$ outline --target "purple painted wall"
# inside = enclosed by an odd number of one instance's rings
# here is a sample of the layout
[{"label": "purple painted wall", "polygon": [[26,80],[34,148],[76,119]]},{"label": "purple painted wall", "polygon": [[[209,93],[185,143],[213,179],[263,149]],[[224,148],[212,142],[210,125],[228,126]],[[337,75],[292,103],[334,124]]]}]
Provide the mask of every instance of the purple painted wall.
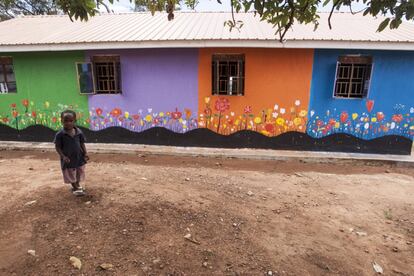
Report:
[{"label": "purple painted wall", "polygon": [[86,51],[86,61],[90,61],[90,57],[94,55],[120,55],[122,86],[122,94],[114,95],[95,95],[89,96],[89,109],[91,113],[91,128],[95,130],[113,126],[121,126],[136,131],[141,131],[151,127],[160,126],[165,127],[177,132],[184,132],[197,127],[198,91],[198,49],[139,49],[135,50]]}]

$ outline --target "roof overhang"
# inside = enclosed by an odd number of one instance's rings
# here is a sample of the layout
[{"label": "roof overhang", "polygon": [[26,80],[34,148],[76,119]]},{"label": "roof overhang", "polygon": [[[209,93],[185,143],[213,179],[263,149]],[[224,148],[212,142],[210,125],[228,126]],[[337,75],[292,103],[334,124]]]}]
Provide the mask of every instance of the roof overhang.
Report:
[{"label": "roof overhang", "polygon": [[410,42],[356,41],[313,40],[289,40],[282,42],[275,40],[171,40],[161,41],[157,41],[130,41],[108,42],[96,42],[92,43],[88,42],[70,43],[42,44],[0,45],[0,52],[25,52],[48,51],[65,51],[88,50],[132,49],[169,48],[213,48],[217,47],[224,48],[287,48],[310,49],[345,49],[378,50],[399,50],[414,51],[414,43]]}]

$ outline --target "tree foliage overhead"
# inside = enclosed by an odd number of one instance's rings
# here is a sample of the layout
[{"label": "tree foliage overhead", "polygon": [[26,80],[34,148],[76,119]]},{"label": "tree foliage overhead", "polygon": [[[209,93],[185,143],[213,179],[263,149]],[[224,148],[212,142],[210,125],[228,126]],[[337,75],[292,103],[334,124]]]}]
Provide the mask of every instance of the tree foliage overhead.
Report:
[{"label": "tree foliage overhead", "polygon": [[55,0],[0,0],[0,19],[4,20],[12,18],[18,15],[32,15],[53,14],[57,14],[57,8]]},{"label": "tree foliage overhead", "polygon": [[[322,6],[328,6],[332,8],[327,23],[331,28],[331,18],[334,11],[346,9],[353,13],[357,13],[361,12],[365,16],[376,16],[381,15],[387,17],[378,25],[378,31],[381,31],[388,27],[392,29],[398,28],[403,20],[414,20],[414,0],[231,0],[232,18],[224,24],[232,28],[240,28],[244,22],[236,21],[234,13],[241,12],[254,11],[261,20],[269,22],[274,26],[276,33],[282,42],[286,33],[295,23],[306,24],[312,24],[317,28],[319,21],[319,13],[318,8]],[[13,6],[22,2],[27,3],[49,3],[54,7],[69,15],[71,19],[87,20],[90,16],[94,16],[98,11],[99,6],[103,4],[109,12],[108,6],[101,0],[0,0],[0,9],[3,14],[3,2]],[[154,13],[157,11],[166,11],[168,20],[173,20],[174,16],[174,11],[181,6],[186,6],[194,9],[200,0],[129,0],[139,7],[138,10],[148,10]],[[357,4],[365,7],[361,10],[356,11],[354,7]],[[50,12],[39,12],[34,14],[45,14]],[[112,4],[116,0],[107,0]],[[216,1],[221,4],[221,0]],[[21,13],[26,14],[23,10]]]}]

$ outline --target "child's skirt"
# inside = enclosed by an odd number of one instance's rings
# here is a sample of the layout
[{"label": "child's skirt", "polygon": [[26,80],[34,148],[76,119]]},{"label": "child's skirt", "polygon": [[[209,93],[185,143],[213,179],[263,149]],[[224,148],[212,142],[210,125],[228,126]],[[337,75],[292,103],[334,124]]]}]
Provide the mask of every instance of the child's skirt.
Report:
[{"label": "child's skirt", "polygon": [[83,166],[75,168],[67,168],[62,170],[63,175],[64,183],[74,183],[84,181],[85,177],[85,165],[83,165]]}]

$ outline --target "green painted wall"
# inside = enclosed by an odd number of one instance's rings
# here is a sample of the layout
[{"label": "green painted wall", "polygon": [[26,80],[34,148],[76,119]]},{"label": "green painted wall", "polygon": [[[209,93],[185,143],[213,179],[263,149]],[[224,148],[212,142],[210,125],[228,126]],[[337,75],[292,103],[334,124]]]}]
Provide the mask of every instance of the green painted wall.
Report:
[{"label": "green painted wall", "polygon": [[42,52],[40,53],[22,53],[0,54],[3,56],[12,56],[17,86],[17,93],[4,94],[0,94],[0,122],[21,129],[34,124],[42,124],[54,129],[60,128],[60,112],[68,108],[72,109],[79,113],[78,124],[82,126],[88,127],[89,116],[88,105],[88,96],[79,94],[76,76],[76,62],[82,62],[84,59],[84,52]]}]

